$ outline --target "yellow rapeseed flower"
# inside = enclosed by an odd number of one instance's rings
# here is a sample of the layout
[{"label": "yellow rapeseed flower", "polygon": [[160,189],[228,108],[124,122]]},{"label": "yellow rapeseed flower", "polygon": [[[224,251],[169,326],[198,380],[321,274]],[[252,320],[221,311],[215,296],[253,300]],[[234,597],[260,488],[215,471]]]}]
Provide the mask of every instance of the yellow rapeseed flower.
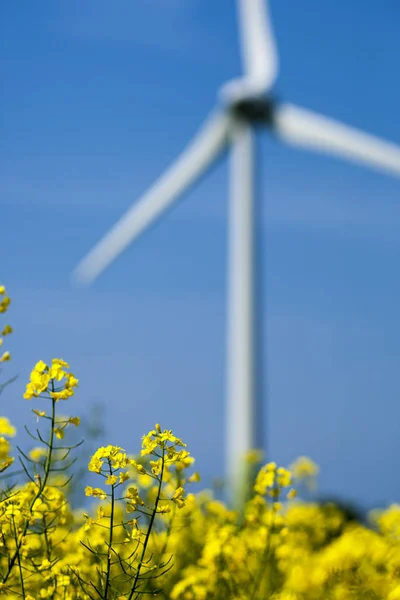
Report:
[{"label": "yellow rapeseed flower", "polygon": [[245,460],[248,464],[252,465],[256,465],[261,462],[263,457],[264,453],[262,450],[258,449],[253,449],[249,451],[248,451],[245,456]]},{"label": "yellow rapeseed flower", "polygon": [[2,460],[8,457],[10,449],[10,442],[3,437],[0,437],[0,460]]},{"label": "yellow rapeseed flower", "polygon": [[163,514],[167,514],[167,513],[171,512],[171,508],[170,505],[165,505],[165,504],[163,505],[159,505],[157,508],[157,513]]},{"label": "yellow rapeseed flower", "polygon": [[305,456],[300,456],[290,467],[291,470],[295,479],[299,480],[311,477],[315,477],[319,473],[319,468],[316,463],[309,458]]},{"label": "yellow rapeseed flower", "polygon": [[281,487],[287,487],[291,484],[292,480],[292,476],[290,471],[282,467],[281,467],[276,470],[277,478],[276,476],[277,484]]},{"label": "yellow rapeseed flower", "polygon": [[185,491],[183,487],[178,487],[173,495],[171,499],[178,507],[179,508],[183,508],[185,505],[185,500],[183,497]]},{"label": "yellow rapeseed flower", "polygon": [[103,500],[107,499],[107,493],[103,490],[100,488],[94,488],[88,485],[85,489],[85,495],[88,496],[92,496],[97,497]]},{"label": "yellow rapeseed flower", "polygon": [[123,483],[129,479],[129,474],[126,472],[120,472],[119,475],[119,482],[122,483]]},{"label": "yellow rapeseed flower", "polygon": [[62,428],[56,427],[55,429],[54,427],[54,432],[55,436],[59,439],[63,439],[65,435],[64,429]]},{"label": "yellow rapeseed flower", "polygon": [[42,410],[34,409],[32,409],[32,412],[38,416],[36,417],[44,417],[46,416],[46,412]]},{"label": "yellow rapeseed flower", "polygon": [[16,433],[16,430],[14,426],[12,426],[8,419],[5,417],[0,417],[0,435],[4,435],[12,437],[14,437]]},{"label": "yellow rapeseed flower", "polygon": [[114,475],[110,475],[106,478],[105,483],[105,484],[109,485],[113,485],[118,482],[118,477]]},{"label": "yellow rapeseed flower", "polygon": [[48,452],[44,447],[36,447],[32,449],[31,449],[29,453],[30,458],[35,462],[39,461],[42,457],[46,456]]},{"label": "yellow rapeseed flower", "polygon": [[71,373],[64,369],[69,369],[69,365],[63,359],[54,358],[50,367],[42,360],[37,363],[32,371],[24,394],[24,398],[29,399],[36,397],[45,392],[49,393],[51,398],[57,401],[62,400],[66,400],[74,395],[74,389],[78,383],[78,379]]},{"label": "yellow rapeseed flower", "polygon": [[11,360],[11,355],[9,351],[5,351],[1,357],[0,358],[0,363],[3,362],[5,362]]},{"label": "yellow rapeseed flower", "polygon": [[10,442],[3,437],[0,437],[0,472],[4,472],[14,461],[14,458],[10,456]]},{"label": "yellow rapeseed flower", "polygon": [[2,300],[0,302],[0,313],[5,313],[8,309],[9,306],[11,302],[11,300],[9,297],[5,296],[4,296]]},{"label": "yellow rapeseed flower", "polygon": [[99,448],[98,449],[91,458],[88,465],[88,470],[96,473],[100,473],[103,467],[105,461],[109,462],[114,470],[127,467],[127,465],[131,463],[130,459],[126,456],[125,450],[118,446],[107,445]]}]

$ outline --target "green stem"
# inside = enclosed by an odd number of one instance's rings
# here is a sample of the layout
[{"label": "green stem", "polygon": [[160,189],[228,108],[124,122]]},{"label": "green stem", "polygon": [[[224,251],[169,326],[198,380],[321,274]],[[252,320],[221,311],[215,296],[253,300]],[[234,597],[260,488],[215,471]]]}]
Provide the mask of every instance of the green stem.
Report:
[{"label": "green stem", "polygon": [[[111,550],[113,542],[114,515],[115,501],[115,495],[114,484],[112,484],[111,495],[111,504],[110,525],[109,540],[108,545],[107,566],[106,579],[104,593],[104,599],[107,600],[108,591],[110,583],[111,565]],[[110,460],[109,462],[109,471],[111,477],[112,475],[112,470]]]},{"label": "green stem", "polygon": [[45,546],[47,561],[48,559],[50,563],[51,561],[51,553],[49,540],[47,530],[46,516],[44,514],[43,519],[43,533],[45,542]]},{"label": "green stem", "polygon": [[161,490],[163,479],[165,449],[163,446],[162,455],[162,463],[157,494],[154,507],[150,519],[141,555],[135,576],[131,590],[127,600],[132,600],[140,574],[141,569],[143,564],[147,547],[149,541],[152,528],[157,510],[158,504],[161,494]]},{"label": "green stem", "polygon": [[[23,578],[21,562],[20,558],[20,554],[18,552],[18,564],[20,577],[21,585],[21,590],[23,599],[25,599],[26,595],[25,597],[24,581]],[[13,517],[13,522],[15,539],[19,538],[18,537],[18,536],[15,523],[15,519]]]}]

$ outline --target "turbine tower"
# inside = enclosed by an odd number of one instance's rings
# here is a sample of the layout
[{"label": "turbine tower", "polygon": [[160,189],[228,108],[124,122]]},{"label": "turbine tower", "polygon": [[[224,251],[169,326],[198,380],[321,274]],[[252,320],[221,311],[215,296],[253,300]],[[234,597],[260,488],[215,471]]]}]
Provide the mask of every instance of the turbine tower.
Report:
[{"label": "turbine tower", "polygon": [[237,0],[244,70],[244,76],[222,86],[218,96],[218,105],[191,143],[170,168],[127,212],[78,265],[75,275],[80,282],[88,284],[94,281],[127,247],[186,192],[222,153],[231,150],[230,197],[228,334],[226,448],[227,472],[231,493],[237,492],[243,480],[244,456],[249,449],[262,448],[264,442],[259,423],[261,397],[257,392],[255,328],[255,195],[255,158],[254,131],[256,127],[265,127],[281,140],[289,144],[329,154],[395,175],[400,177],[400,147],[297,106],[276,101],[272,92],[278,70],[277,53],[266,0]]}]

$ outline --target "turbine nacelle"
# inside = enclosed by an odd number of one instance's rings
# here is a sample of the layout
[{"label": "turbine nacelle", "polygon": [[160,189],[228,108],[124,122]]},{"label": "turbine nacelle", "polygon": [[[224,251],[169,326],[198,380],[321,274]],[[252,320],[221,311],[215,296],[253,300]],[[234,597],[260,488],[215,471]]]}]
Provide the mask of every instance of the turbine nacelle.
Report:
[{"label": "turbine nacelle", "polygon": [[275,103],[273,97],[264,90],[261,91],[253,89],[251,85],[247,85],[248,81],[244,80],[236,80],[229,82],[222,87],[219,94],[223,110],[229,112],[237,118],[243,119],[250,123],[257,124],[271,125],[273,120],[273,114]]},{"label": "turbine nacelle", "polygon": [[238,101],[230,107],[231,112],[234,116],[234,118],[244,120],[251,124],[269,126],[273,127],[274,121],[274,117],[276,110],[276,101],[271,97],[267,97],[250,98],[245,98]]},{"label": "turbine nacelle", "polygon": [[218,93],[218,98],[224,107],[227,108],[231,107],[243,102],[250,102],[252,101],[259,102],[263,100],[268,96],[269,86],[262,86],[262,87],[249,78],[244,77],[229,81],[221,87]]}]

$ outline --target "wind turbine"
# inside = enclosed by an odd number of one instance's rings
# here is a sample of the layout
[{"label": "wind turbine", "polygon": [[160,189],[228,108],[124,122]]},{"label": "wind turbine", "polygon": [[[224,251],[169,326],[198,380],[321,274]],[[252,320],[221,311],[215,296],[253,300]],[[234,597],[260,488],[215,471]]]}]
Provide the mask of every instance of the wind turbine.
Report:
[{"label": "wind turbine", "polygon": [[176,161],[128,211],[80,263],[75,272],[77,279],[86,284],[93,282],[127,247],[186,192],[222,153],[231,150],[230,197],[229,282],[227,388],[227,475],[233,490],[237,490],[242,480],[244,466],[243,457],[248,450],[263,447],[263,438],[259,424],[261,400],[256,390],[255,299],[255,161],[254,128],[264,126],[285,143],[330,154],[395,175],[400,176],[400,147],[297,106],[276,101],[272,93],[278,69],[277,53],[266,0],[238,0],[239,19],[244,69],[244,76],[222,86],[217,107],[189,145]]}]

